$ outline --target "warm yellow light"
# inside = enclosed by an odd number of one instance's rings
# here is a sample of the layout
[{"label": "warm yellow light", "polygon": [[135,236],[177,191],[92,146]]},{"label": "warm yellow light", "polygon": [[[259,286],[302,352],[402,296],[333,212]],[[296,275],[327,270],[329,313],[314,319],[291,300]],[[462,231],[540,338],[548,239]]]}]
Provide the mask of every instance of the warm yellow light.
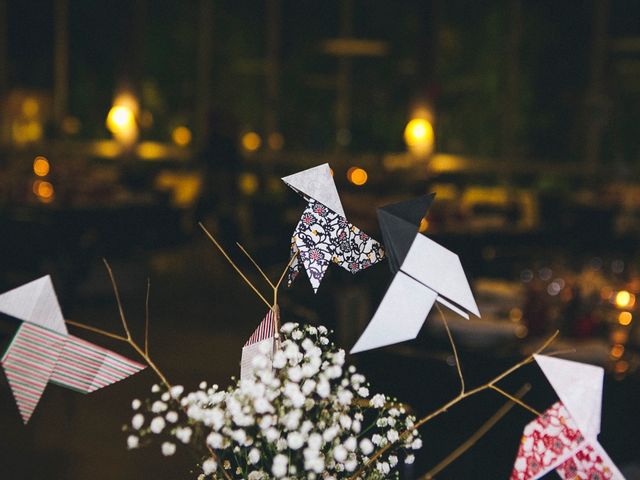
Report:
[{"label": "warm yellow light", "polygon": [[128,107],[122,106],[113,106],[109,112],[107,119],[107,126],[112,133],[116,133],[116,131],[131,128],[135,123],[135,117],[132,111]]},{"label": "warm yellow light", "polygon": [[621,358],[623,354],[625,349],[623,345],[621,344],[615,344],[611,349],[610,354],[612,358],[617,359]]},{"label": "warm yellow light", "polygon": [[423,118],[414,118],[409,121],[404,130],[404,139],[411,153],[418,155],[425,155],[431,153],[434,144],[435,136],[433,127],[429,121]]},{"label": "warm yellow light", "polygon": [[156,142],[146,141],[148,142],[141,142],[138,146],[137,144],[136,152],[141,159],[148,160],[155,160],[167,157],[169,153],[169,150],[166,145]]},{"label": "warm yellow light", "polygon": [[627,361],[621,360],[617,362],[616,363],[614,368],[616,373],[621,374],[626,373],[629,368],[629,364]]},{"label": "warm yellow light", "polygon": [[262,138],[255,132],[251,131],[244,134],[242,138],[242,145],[244,149],[250,152],[253,152],[259,149],[262,143]]},{"label": "warm yellow light", "polygon": [[426,218],[422,218],[420,222],[419,228],[419,232],[424,232],[428,230],[429,224],[428,220]]},{"label": "warm yellow light", "polygon": [[68,116],[63,119],[61,126],[63,132],[69,135],[75,135],[80,131],[81,125],[80,121],[76,117]]},{"label": "warm yellow light", "polygon": [[280,150],[283,148],[284,144],[284,138],[282,134],[278,132],[274,132],[274,133],[269,134],[267,141],[270,149],[273,150]]},{"label": "warm yellow light", "polygon": [[615,297],[615,303],[618,308],[625,308],[632,307],[635,303],[635,297],[636,296],[625,290],[622,290],[617,293]]},{"label": "warm yellow light", "polygon": [[523,311],[519,308],[515,307],[510,310],[509,315],[510,320],[517,323],[520,322],[523,316]]},{"label": "warm yellow light", "polygon": [[253,195],[258,189],[259,184],[258,179],[256,175],[252,173],[243,173],[239,179],[239,187],[243,194],[248,195]]},{"label": "warm yellow light", "polygon": [[38,156],[34,159],[33,166],[33,170],[35,174],[40,177],[43,177],[49,174],[50,166],[48,160],[43,156]]},{"label": "warm yellow light", "polygon": [[633,318],[631,313],[626,311],[624,311],[619,313],[618,320],[619,324],[625,326],[629,325],[632,321]]},{"label": "warm yellow light", "polygon": [[40,107],[37,99],[31,97],[27,97],[22,104],[22,112],[26,118],[31,118],[35,117],[39,114]]},{"label": "warm yellow light", "polygon": [[48,202],[52,200],[54,195],[54,189],[51,183],[46,181],[36,180],[33,185],[33,189],[34,193],[38,196],[40,200],[44,202]]},{"label": "warm yellow light", "polygon": [[364,185],[368,180],[368,176],[367,171],[359,167],[351,167],[347,172],[347,179],[355,185],[360,186]]},{"label": "warm yellow light", "polygon": [[136,121],[136,117],[138,113],[138,102],[134,96],[126,92],[118,95],[114,101],[114,103],[107,116],[106,125],[109,130],[118,141],[124,144],[129,145],[133,144],[137,140],[138,134],[138,126]]},{"label": "warm yellow light", "polygon": [[191,142],[192,138],[192,134],[189,128],[185,126],[177,126],[172,132],[172,139],[175,144],[182,147],[187,146]]}]

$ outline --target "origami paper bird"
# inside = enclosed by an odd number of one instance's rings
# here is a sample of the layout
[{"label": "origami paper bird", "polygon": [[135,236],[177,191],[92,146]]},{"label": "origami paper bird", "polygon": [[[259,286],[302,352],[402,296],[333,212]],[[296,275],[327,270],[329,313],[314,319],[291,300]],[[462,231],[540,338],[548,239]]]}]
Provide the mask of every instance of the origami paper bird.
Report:
[{"label": "origami paper bird", "polygon": [[391,270],[395,275],[388,290],[369,324],[350,352],[355,353],[397,343],[416,338],[435,300],[468,319],[468,312],[481,317],[458,256],[425,236],[419,233],[419,226],[433,200],[435,193],[387,206],[378,209],[378,217]]},{"label": "origami paper bird", "polygon": [[242,350],[240,380],[252,378],[254,369],[253,360],[257,355],[264,355],[270,360],[272,359],[275,339],[275,317],[273,310],[268,310],[267,314],[245,344]]},{"label": "origami paper bird", "polygon": [[292,235],[291,254],[299,253],[288,271],[288,282],[290,286],[304,265],[315,293],[316,292],[330,263],[335,263],[354,274],[384,259],[384,251],[381,244],[347,221],[328,163],[323,164],[283,178],[285,183],[304,198],[308,203]]},{"label": "origami paper bird", "polygon": [[0,360],[24,423],[28,422],[46,386],[49,382],[84,393],[89,393],[128,377],[145,368],[145,366],[69,334],[64,321],[50,277],[45,276],[0,295],[0,312],[11,316],[23,321],[6,351]]},{"label": "origami paper bird", "polygon": [[599,367],[542,355],[536,355],[535,359],[560,399],[539,417],[525,427],[520,446],[511,476],[511,480],[529,480],[538,479],[554,469],[561,478],[567,480],[624,480],[623,476],[596,439],[600,429],[601,408],[603,381],[603,369]]}]

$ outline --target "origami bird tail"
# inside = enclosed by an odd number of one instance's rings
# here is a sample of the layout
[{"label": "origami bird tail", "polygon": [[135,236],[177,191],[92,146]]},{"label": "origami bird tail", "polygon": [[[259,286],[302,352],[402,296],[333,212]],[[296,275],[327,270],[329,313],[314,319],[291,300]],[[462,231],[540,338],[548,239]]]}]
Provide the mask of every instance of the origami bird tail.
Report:
[{"label": "origami bird tail", "polygon": [[64,347],[65,336],[27,322],[21,324],[8,349],[0,361],[4,369],[9,384],[24,423],[28,422],[53,372]]}]

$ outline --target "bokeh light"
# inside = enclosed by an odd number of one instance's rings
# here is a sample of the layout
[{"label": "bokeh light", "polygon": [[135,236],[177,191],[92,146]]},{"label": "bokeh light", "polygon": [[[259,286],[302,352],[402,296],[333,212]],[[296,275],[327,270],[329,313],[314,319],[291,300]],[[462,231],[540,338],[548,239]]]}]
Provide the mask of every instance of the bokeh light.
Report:
[{"label": "bokeh light", "polygon": [[347,172],[347,179],[352,183],[357,186],[361,186],[367,183],[368,179],[368,173],[363,169],[359,167],[351,167]]}]

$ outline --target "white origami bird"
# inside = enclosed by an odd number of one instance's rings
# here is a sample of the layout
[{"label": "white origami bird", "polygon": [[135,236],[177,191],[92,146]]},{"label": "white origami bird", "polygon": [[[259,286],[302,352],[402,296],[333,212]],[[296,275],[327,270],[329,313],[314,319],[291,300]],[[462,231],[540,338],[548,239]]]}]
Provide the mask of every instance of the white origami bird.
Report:
[{"label": "white origami bird", "polygon": [[89,393],[130,376],[145,368],[145,366],[98,346],[68,334],[66,326],[50,277],[45,276],[0,295],[0,312],[11,316],[23,321],[12,340],[7,350],[0,360],[13,393],[24,423],[28,422],[48,382],[84,393]]},{"label": "white origami bird", "polygon": [[560,399],[542,415],[526,426],[524,432],[511,476],[511,480],[535,480],[554,470],[563,480],[624,480],[623,476],[597,440],[600,429],[601,409],[603,382],[603,368],[543,355],[536,355],[535,359]]},{"label": "white origami bird", "polygon": [[351,224],[347,220],[328,164],[323,164],[283,178],[284,182],[303,197],[308,203],[292,236],[291,249],[292,256],[298,252],[298,256],[289,269],[288,276],[289,286],[293,282],[303,266],[307,273],[315,293],[316,292],[330,263],[335,263],[354,274],[384,259],[384,251],[381,244]]},{"label": "white origami bird", "polygon": [[433,194],[394,204],[378,209],[378,217],[391,270],[395,275],[388,290],[369,324],[350,352],[356,353],[409,340],[416,338],[435,300],[468,319],[468,312],[481,317],[458,256],[418,232],[419,226],[434,198]]}]

